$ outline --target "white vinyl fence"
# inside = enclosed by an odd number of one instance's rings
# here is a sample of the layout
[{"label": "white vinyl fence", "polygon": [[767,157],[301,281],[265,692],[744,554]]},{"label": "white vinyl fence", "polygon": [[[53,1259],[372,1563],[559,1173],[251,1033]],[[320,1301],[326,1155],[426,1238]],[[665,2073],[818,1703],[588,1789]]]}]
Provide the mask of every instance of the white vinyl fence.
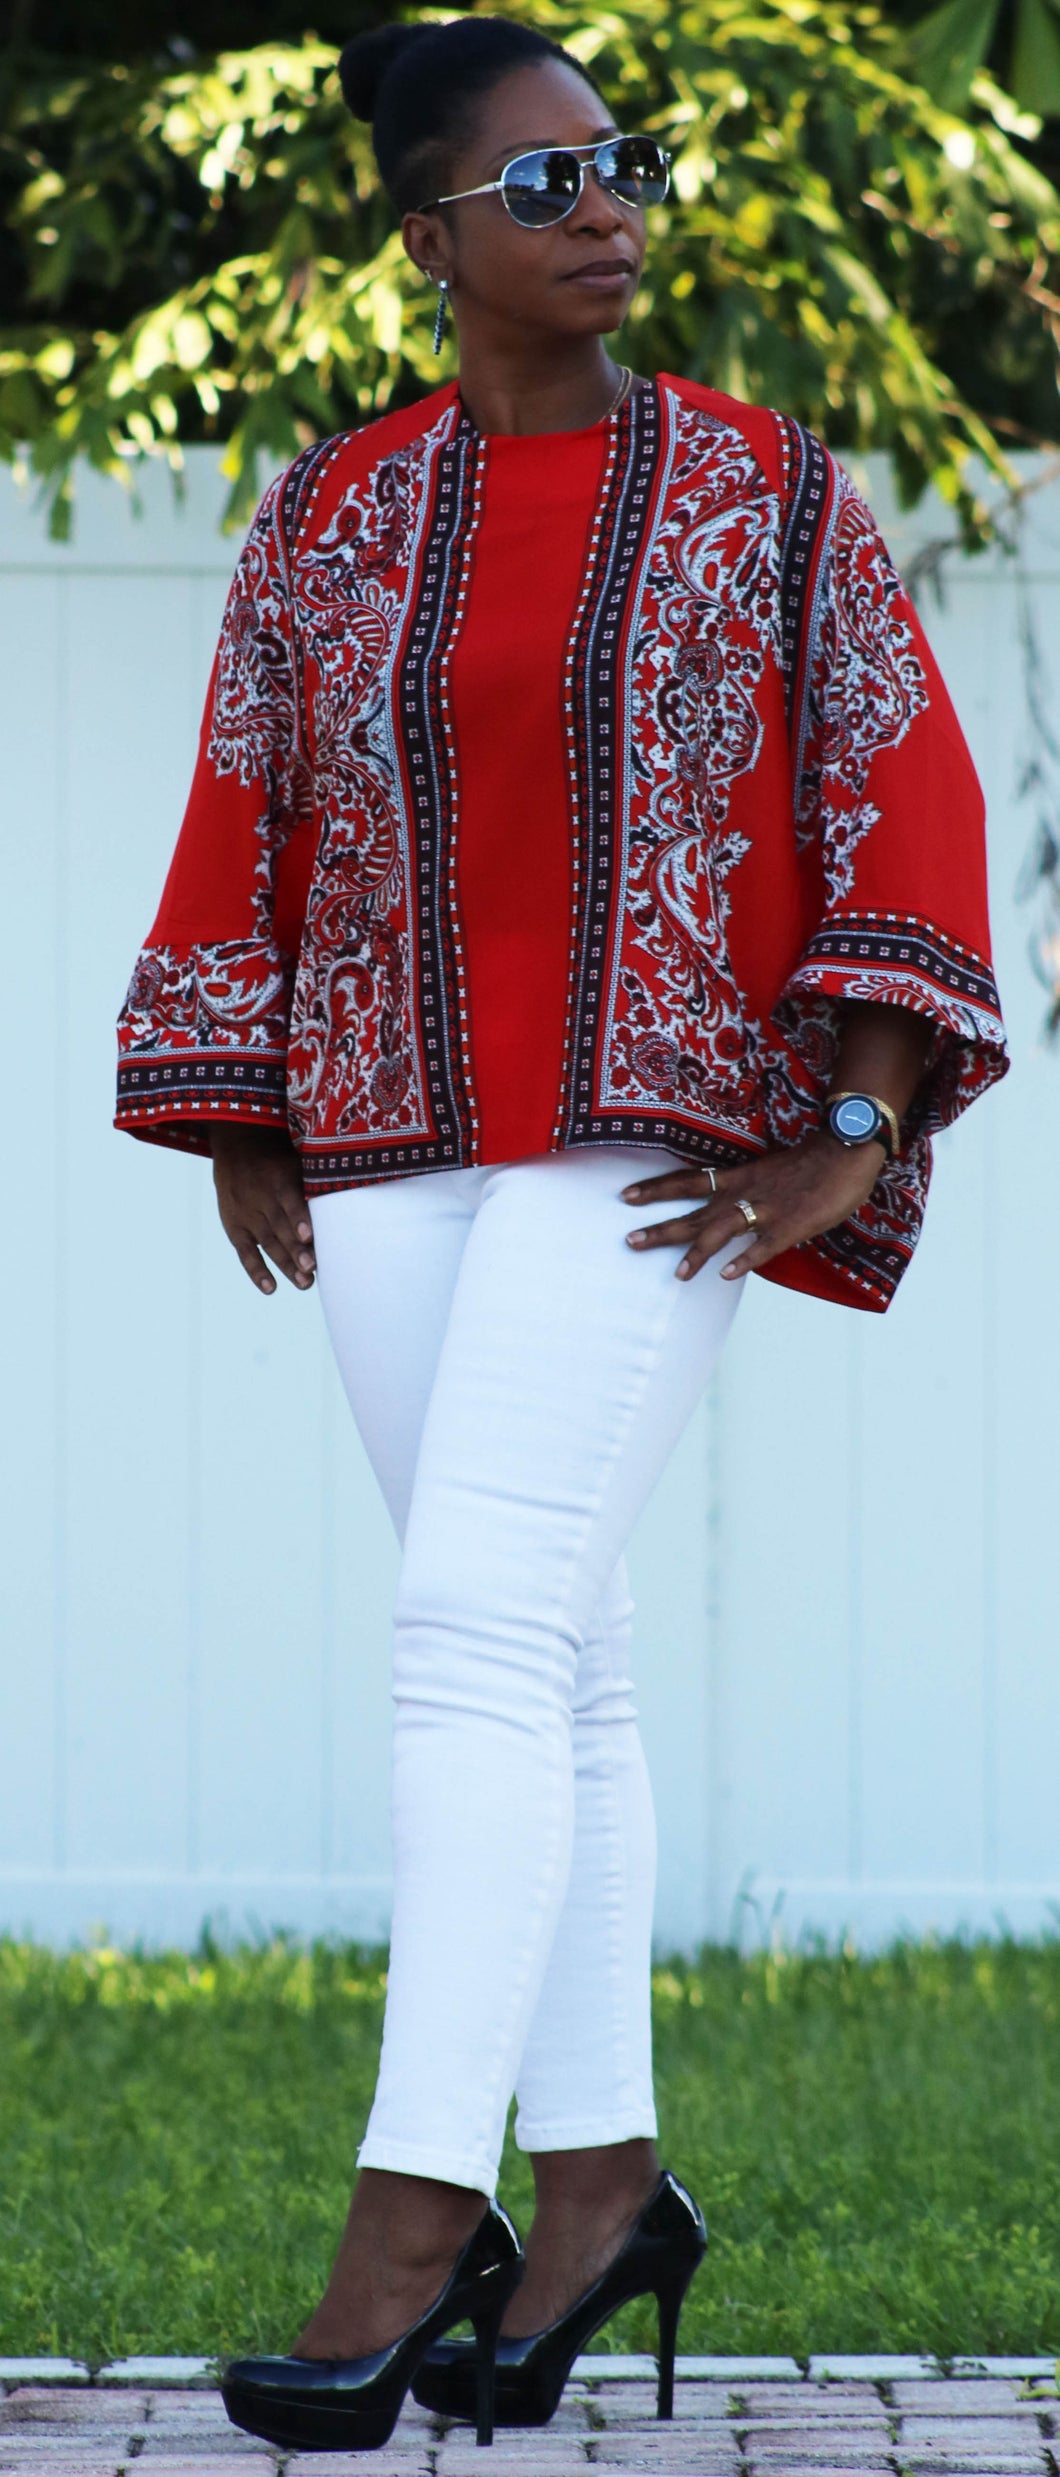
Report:
[{"label": "white vinyl fence", "polygon": [[[92,1933],[189,1943],[207,1915],[223,1933],[285,1927],[382,1936],[388,1915],[389,1618],[399,1553],[330,1360],[317,1293],[256,1294],[219,1229],[209,1164],[142,1145],[112,1131],[115,1014],[159,896],[183,806],[216,630],[238,544],[216,527],[223,490],[211,450],[190,454],[187,505],[174,507],[166,473],[149,471],[139,520],[115,483],[81,482],[74,543],[56,546],[8,474],[0,477],[6,1120],[0,1736],[0,1928],[60,1943]],[[1027,959],[1035,908],[1016,897],[1033,818],[1014,792],[1028,744],[1014,566],[996,557],[949,561],[946,608],[922,607],[988,791],[996,963],[1016,1060],[1011,1076],[940,1142],[924,1240],[892,1310],[872,1318],[750,1283],[716,1387],[693,1420],[630,1544],[642,1715],[660,1816],[659,1950],[815,1930],[877,1946],[902,1928],[1036,1931],[1060,1922],[1060,1318],[1060,1059],[1039,1038],[1045,1000]],[[1060,484],[1029,500],[1022,561],[1042,646],[1060,660]],[[938,502],[898,519],[879,466],[861,472],[903,564],[926,535],[952,530]]]}]

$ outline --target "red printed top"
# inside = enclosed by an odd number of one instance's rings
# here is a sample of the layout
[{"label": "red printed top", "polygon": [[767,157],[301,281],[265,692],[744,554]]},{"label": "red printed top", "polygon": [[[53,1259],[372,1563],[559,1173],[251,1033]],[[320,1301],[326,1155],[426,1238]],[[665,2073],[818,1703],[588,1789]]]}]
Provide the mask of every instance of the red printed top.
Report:
[{"label": "red printed top", "polygon": [[596,1142],[640,1144],[726,1167],[806,1134],[829,1086],[843,998],[883,999],[929,1016],[936,1037],[896,1158],[849,1221],[764,1267],[765,1277],[855,1306],[885,1308],[916,1244],[927,1190],[931,1134],[1006,1070],[1007,1053],[990,963],[982,794],[937,665],[868,509],[821,442],[784,417],[663,373],[590,429],[520,439],[479,433],[451,381],[409,409],[309,449],[266,492],[236,569],[208,693],[198,765],[166,884],[120,1013],[117,1125],[138,1136],[205,1153],[211,1120],[248,1119],[290,1130],[309,1195],[376,1179]]},{"label": "red printed top", "polygon": [[[450,671],[453,731],[458,749],[474,753],[461,767],[456,882],[467,955],[471,1054],[477,1081],[482,1161],[497,1161],[548,1151],[561,1088],[572,906],[572,844],[562,698],[564,650],[572,628],[604,463],[604,425],[577,432],[520,438],[490,435],[481,522],[475,538],[464,620]],[[525,629],[511,627],[513,579],[527,579]],[[527,661],[527,631],[532,632],[533,660]]]}]

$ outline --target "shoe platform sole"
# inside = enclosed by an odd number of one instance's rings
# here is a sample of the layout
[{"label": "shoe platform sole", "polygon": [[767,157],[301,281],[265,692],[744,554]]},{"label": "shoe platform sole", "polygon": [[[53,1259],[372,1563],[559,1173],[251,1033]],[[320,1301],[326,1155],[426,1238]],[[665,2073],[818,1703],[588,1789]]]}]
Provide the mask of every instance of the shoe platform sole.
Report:
[{"label": "shoe platform sole", "polygon": [[388,2410],[372,2414],[350,2409],[323,2408],[304,2403],[268,2399],[239,2385],[222,2385],[222,2399],[230,2421],[243,2431],[288,2450],[312,2451],[377,2449],[389,2440],[398,2418]]},{"label": "shoe platform sole", "polygon": [[[475,2383],[473,2367],[448,2368],[435,2374],[431,2367],[423,2364],[417,2371],[410,2388],[417,2403],[435,2414],[462,2422],[475,2422]],[[540,2427],[546,2425],[556,2412],[569,2372],[557,2388],[554,2382],[536,2398],[528,2398],[525,2381],[521,2383],[517,2395],[512,2389],[506,2398],[502,2368],[498,2367],[495,2379],[493,2422],[496,2427]]]}]

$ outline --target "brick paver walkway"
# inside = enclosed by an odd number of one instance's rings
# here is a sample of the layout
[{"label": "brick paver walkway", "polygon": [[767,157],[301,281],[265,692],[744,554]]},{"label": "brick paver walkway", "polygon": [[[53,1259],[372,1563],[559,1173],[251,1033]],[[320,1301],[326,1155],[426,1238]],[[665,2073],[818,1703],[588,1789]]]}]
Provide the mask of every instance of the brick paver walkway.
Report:
[{"label": "brick paver walkway", "polygon": [[[643,2477],[844,2477],[1060,2477],[1060,2400],[1055,2368],[1039,2360],[1035,2369],[936,2374],[916,2359],[858,2360],[856,2374],[843,2370],[844,2361],[814,2360],[805,2374],[788,2361],[679,2360],[674,2421],[657,2423],[649,2360],[580,2359],[554,2419],[543,2430],[498,2432],[489,2460],[477,2449],[470,2429],[432,2416],[407,2399],[391,2443],[363,2460],[382,2477],[510,2477],[516,2470],[542,2477],[575,2477],[593,2467]],[[215,2390],[191,2361],[138,2361],[90,2380],[82,2368],[0,2363],[0,2477],[128,2477],[135,2463],[166,2477],[344,2477],[359,2454],[279,2454],[232,2429]]]}]

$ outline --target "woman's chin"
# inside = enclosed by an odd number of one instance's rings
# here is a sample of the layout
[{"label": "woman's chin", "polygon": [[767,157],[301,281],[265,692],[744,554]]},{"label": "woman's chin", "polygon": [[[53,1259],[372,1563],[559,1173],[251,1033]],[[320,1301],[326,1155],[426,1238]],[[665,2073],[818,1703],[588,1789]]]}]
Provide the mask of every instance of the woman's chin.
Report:
[{"label": "woman's chin", "polygon": [[557,321],[552,331],[568,335],[613,334],[623,325],[628,311],[623,298],[612,293],[602,293],[595,297],[587,291],[577,295],[564,307],[565,313],[561,323]]}]

